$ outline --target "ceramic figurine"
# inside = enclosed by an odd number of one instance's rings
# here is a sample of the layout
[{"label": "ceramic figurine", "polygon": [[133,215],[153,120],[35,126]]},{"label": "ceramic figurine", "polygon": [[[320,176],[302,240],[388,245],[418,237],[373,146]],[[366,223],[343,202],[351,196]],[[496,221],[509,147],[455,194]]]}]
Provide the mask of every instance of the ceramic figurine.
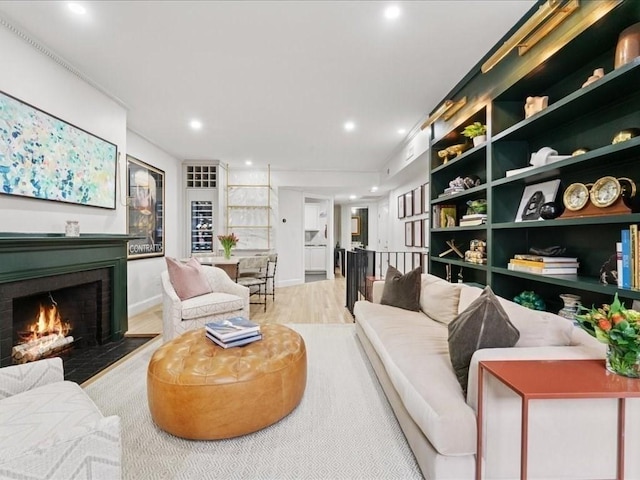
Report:
[{"label": "ceramic figurine", "polygon": [[524,109],[525,111],[525,118],[528,118],[538,112],[542,110],[548,106],[548,96],[538,96],[534,97],[530,96],[531,97],[527,97]]},{"label": "ceramic figurine", "polygon": [[604,69],[602,68],[598,68],[594,70],[593,75],[592,75],[583,83],[582,88],[584,88],[596,81],[604,76]]}]

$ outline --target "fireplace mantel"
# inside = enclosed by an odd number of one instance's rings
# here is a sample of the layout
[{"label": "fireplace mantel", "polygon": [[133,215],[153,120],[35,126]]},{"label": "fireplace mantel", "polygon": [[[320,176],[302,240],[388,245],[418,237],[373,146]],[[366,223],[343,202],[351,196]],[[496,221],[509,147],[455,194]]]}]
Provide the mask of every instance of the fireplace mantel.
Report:
[{"label": "fireplace mantel", "polygon": [[[127,241],[138,237],[116,234],[84,234],[78,237],[70,237],[60,234],[0,233],[0,284],[17,281],[101,268],[110,268],[112,272],[111,334],[111,340],[121,339],[128,328],[127,305]],[[0,298],[0,303],[7,300]]]}]

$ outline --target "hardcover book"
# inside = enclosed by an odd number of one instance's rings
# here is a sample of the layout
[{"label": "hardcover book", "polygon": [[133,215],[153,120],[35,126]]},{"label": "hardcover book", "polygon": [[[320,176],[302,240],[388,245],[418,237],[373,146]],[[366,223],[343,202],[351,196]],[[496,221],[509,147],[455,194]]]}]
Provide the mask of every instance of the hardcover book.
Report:
[{"label": "hardcover book", "polygon": [[577,267],[554,267],[550,268],[542,267],[533,267],[526,265],[522,265],[510,263],[509,262],[508,267],[509,270],[530,273],[548,275],[570,275],[577,274]]},{"label": "hardcover book", "polygon": [[514,257],[516,259],[527,260],[547,263],[574,263],[578,262],[578,257],[560,257],[544,256],[532,254],[515,254]]},{"label": "hardcover book", "polygon": [[205,328],[206,332],[221,340],[225,341],[242,338],[254,333],[259,332],[261,326],[243,317],[234,317],[228,319],[209,322],[205,324]]},{"label": "hardcover book", "polygon": [[238,339],[233,339],[229,341],[223,341],[219,339],[207,332],[206,334],[207,338],[214,342],[219,346],[223,348],[228,348],[246,345],[262,339],[262,333],[255,333],[247,337],[242,338]]}]

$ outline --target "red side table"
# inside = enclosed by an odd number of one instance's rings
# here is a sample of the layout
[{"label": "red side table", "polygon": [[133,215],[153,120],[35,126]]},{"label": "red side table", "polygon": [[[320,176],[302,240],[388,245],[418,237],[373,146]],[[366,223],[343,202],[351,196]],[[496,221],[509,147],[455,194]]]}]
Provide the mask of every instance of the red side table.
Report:
[{"label": "red side table", "polygon": [[624,450],[625,398],[640,397],[640,379],[633,379],[611,373],[606,370],[604,360],[513,360],[509,361],[479,361],[478,381],[476,479],[481,480],[482,474],[483,436],[483,379],[485,371],[493,376],[520,396],[522,400],[521,423],[521,454],[520,479],[527,480],[528,429],[528,412],[530,400],[554,399],[577,399],[614,398],[618,400],[617,476],[617,480],[624,480]]}]

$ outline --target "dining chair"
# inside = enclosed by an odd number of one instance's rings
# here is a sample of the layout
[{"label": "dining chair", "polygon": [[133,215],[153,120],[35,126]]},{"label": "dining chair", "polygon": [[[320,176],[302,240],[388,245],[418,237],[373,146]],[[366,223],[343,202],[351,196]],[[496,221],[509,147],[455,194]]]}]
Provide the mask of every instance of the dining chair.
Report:
[{"label": "dining chair", "polygon": [[[267,280],[266,275],[269,257],[264,255],[250,257],[240,257],[238,267],[239,274],[237,279],[237,283],[250,289],[250,295],[257,295],[259,300],[249,303],[264,305],[264,310],[266,313],[267,299]],[[259,301],[262,297],[263,301]]]}]

